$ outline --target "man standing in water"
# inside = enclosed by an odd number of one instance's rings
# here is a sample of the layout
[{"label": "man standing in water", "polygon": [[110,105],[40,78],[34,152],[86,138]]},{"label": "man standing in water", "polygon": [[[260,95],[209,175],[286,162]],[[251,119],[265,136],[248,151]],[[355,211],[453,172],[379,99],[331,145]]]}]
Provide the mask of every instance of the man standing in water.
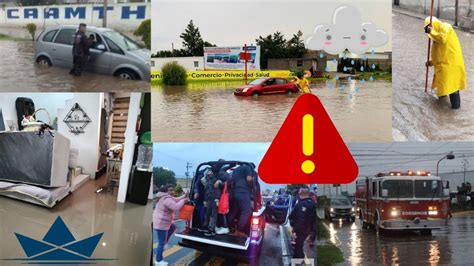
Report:
[{"label": "man standing in water", "polygon": [[451,25],[443,22],[434,17],[432,18],[432,22],[430,25],[430,17],[427,17],[424,22],[425,28],[425,32],[433,42],[431,54],[431,61],[425,63],[428,66],[434,66],[434,75],[432,87],[436,89],[438,97],[444,97],[449,95],[451,106],[454,110],[460,108],[461,101],[459,91],[466,88],[466,77],[462,50],[456,33]]},{"label": "man standing in water", "polygon": [[72,54],[73,52],[73,67],[70,72],[70,74],[74,74],[76,76],[80,76],[87,60],[87,56],[89,52],[89,40],[85,34],[86,30],[87,24],[81,23],[78,30],[74,36]]}]

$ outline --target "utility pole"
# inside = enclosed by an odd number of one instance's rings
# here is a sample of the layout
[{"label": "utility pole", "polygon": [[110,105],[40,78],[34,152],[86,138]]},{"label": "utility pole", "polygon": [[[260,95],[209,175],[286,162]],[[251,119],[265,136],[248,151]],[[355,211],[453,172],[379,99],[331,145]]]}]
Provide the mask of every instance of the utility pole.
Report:
[{"label": "utility pole", "polygon": [[103,16],[102,27],[107,27],[107,14],[108,4],[108,0],[104,0],[103,9]]},{"label": "utility pole", "polygon": [[192,167],[192,164],[189,162],[187,162],[186,165],[186,170],[185,174],[186,178],[186,188],[190,188],[188,186],[189,173],[189,171]]},{"label": "utility pole", "polygon": [[469,167],[469,162],[468,158],[464,158],[462,162],[463,170],[464,173],[462,174],[464,175],[463,178],[463,183],[466,183],[466,172]]},{"label": "utility pole", "polygon": [[455,0],[455,19],[454,26],[457,27],[458,25],[458,14],[459,0]]}]

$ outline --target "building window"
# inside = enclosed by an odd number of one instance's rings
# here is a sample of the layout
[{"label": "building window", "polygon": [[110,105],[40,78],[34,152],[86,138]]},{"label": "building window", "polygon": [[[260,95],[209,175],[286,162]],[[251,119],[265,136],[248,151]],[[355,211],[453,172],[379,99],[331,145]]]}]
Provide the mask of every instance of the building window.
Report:
[{"label": "building window", "polygon": [[151,67],[155,67],[155,63],[152,59],[150,63],[151,65]]},{"label": "building window", "polygon": [[199,61],[194,61],[194,67],[197,68],[199,67]]},{"label": "building window", "polygon": [[297,67],[302,67],[303,65],[303,60],[297,60]]}]

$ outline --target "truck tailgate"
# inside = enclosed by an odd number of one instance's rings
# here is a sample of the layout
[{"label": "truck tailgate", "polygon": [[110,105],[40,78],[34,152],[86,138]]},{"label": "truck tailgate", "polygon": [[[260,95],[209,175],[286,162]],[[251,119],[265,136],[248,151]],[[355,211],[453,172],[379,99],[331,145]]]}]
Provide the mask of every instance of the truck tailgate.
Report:
[{"label": "truck tailgate", "polygon": [[250,237],[229,235],[229,234],[209,236],[205,236],[203,231],[202,233],[196,229],[188,228],[179,233],[175,234],[175,236],[184,239],[201,243],[223,247],[236,249],[243,250],[247,250],[250,242]]}]

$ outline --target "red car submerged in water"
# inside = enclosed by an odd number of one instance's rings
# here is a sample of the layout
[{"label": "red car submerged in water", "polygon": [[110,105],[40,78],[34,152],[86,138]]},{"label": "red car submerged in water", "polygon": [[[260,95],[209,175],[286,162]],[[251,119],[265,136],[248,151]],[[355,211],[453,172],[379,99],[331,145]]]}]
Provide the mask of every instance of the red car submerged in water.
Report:
[{"label": "red car submerged in water", "polygon": [[234,95],[241,96],[256,96],[265,94],[284,93],[297,93],[299,90],[296,84],[293,83],[287,79],[283,78],[274,78],[271,77],[267,78],[260,78],[255,80],[248,84],[236,89],[234,92]]}]

